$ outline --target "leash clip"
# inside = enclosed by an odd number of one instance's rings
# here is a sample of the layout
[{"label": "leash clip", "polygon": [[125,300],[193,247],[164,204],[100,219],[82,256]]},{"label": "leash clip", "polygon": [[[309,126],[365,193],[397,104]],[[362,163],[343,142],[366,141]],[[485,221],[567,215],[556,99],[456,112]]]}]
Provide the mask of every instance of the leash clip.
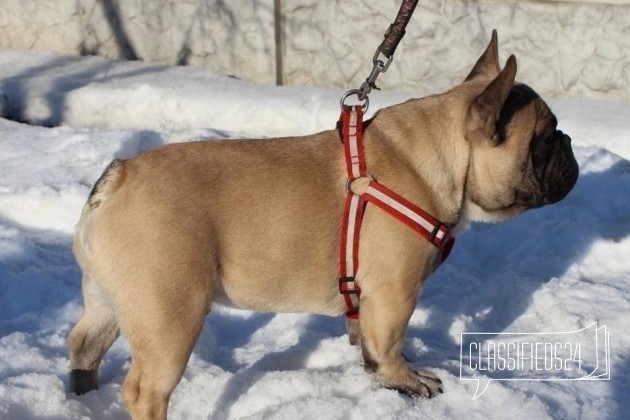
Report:
[{"label": "leash clip", "polygon": [[393,60],[393,54],[389,56],[389,58],[386,57],[387,61],[383,61],[380,57],[382,50],[380,45],[375,52],[373,59],[373,68],[370,74],[366,80],[361,86],[359,90],[360,92],[358,96],[360,100],[367,98],[367,96],[373,89],[380,90],[376,85],[376,80],[381,73],[385,73],[388,69],[390,65]]},{"label": "leash clip", "polygon": [[358,100],[363,102],[361,106],[365,114],[369,107],[369,95],[373,89],[380,90],[376,85],[376,81],[379,75],[387,71],[393,59],[393,54],[388,58],[383,55],[387,61],[381,58],[382,50],[380,45],[375,52],[373,59],[373,67],[371,72],[359,89],[353,89],[346,92],[342,97],[340,103],[342,109],[346,104],[347,98],[353,95],[357,95]]}]

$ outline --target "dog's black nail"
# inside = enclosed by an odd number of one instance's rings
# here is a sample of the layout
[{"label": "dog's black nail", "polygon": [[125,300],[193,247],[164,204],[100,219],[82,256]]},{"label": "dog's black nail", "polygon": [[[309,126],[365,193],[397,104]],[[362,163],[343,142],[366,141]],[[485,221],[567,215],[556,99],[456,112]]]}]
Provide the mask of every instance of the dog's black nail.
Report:
[{"label": "dog's black nail", "polygon": [[411,398],[415,396],[416,395],[409,390],[402,388],[394,388],[400,395]]}]

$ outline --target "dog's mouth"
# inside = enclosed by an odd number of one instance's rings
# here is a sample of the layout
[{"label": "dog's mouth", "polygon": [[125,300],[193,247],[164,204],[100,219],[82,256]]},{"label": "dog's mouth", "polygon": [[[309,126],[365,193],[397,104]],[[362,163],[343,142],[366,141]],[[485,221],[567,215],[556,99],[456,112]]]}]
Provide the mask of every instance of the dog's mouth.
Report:
[{"label": "dog's mouth", "polygon": [[571,148],[571,137],[558,130],[549,136],[537,138],[533,141],[531,158],[534,175],[538,186],[536,197],[531,199],[534,208],[548,204],[552,204],[564,199],[576,184],[579,173],[579,169]]}]

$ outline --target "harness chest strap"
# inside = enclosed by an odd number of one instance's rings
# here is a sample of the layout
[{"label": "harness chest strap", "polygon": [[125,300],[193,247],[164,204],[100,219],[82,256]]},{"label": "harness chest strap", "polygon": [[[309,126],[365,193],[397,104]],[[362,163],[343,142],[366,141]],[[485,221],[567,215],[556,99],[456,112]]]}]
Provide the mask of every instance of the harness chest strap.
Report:
[{"label": "harness chest strap", "polygon": [[[367,203],[371,203],[411,228],[442,251],[442,262],[447,258],[454,244],[454,240],[448,227],[437,219],[383,185],[375,181],[368,175],[363,144],[363,109],[359,106],[343,106],[342,110],[342,137],[348,176],[347,187],[347,194],[344,207],[340,248],[340,275],[339,282],[340,292],[344,297],[347,308],[346,316],[351,319],[358,319],[359,313],[360,288],[356,280],[358,265],[359,240],[363,214]],[[355,194],[351,189],[351,183],[358,178],[370,178],[367,187],[361,195]]]}]

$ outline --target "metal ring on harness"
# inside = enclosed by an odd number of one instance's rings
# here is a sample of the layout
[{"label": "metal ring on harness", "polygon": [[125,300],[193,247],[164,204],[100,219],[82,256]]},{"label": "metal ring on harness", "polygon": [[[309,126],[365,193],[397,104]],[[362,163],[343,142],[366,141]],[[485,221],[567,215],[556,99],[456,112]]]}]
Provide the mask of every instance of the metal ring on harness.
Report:
[{"label": "metal ring on harness", "polygon": [[[345,103],[347,98],[353,95],[357,95],[357,97],[361,102],[361,96],[363,92],[359,89],[354,89],[347,91],[342,97],[340,101],[340,105],[342,109],[346,105]],[[361,106],[364,113],[368,110],[369,106],[369,98],[365,95],[363,99],[363,103]]]},{"label": "metal ring on harness", "polygon": [[357,180],[359,180],[363,178],[368,180],[370,182],[375,181],[375,179],[373,175],[369,173],[365,175],[365,176],[352,179],[348,178],[346,181],[346,193],[350,193],[351,192],[355,195],[361,195],[363,194],[358,194],[353,191],[351,187],[352,183]]}]

